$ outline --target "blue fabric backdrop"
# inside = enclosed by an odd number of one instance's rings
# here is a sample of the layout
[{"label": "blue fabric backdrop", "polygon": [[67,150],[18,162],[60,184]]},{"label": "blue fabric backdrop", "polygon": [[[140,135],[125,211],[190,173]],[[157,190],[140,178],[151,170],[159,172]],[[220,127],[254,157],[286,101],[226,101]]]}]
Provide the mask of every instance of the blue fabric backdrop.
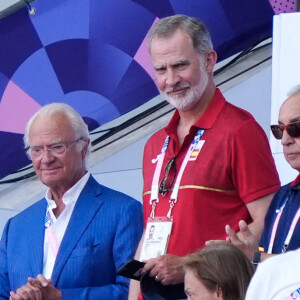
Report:
[{"label": "blue fabric backdrop", "polygon": [[153,80],[153,73],[150,59],[145,46],[145,37],[152,24],[159,18],[179,13],[195,16],[203,20],[210,30],[215,48],[221,60],[250,46],[259,41],[271,36],[273,12],[268,0],[184,0],[68,0],[44,0],[30,3],[38,10],[35,16],[29,16],[25,8],[0,20],[0,179],[29,163],[24,153],[22,141],[25,125],[30,117],[39,107],[51,102],[64,102],[70,104],[82,114],[91,130],[139,106],[159,94]]}]

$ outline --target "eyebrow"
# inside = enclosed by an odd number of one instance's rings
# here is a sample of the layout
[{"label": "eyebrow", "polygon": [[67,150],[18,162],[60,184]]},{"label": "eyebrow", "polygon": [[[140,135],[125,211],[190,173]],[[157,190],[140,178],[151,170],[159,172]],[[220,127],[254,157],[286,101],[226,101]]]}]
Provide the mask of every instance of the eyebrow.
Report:
[{"label": "eyebrow", "polygon": [[60,138],[61,139],[57,139],[50,143],[49,145],[56,145],[54,144],[62,143],[62,139]]},{"label": "eyebrow", "polygon": [[[184,60],[180,60],[175,62],[176,63],[171,64],[171,67],[174,68],[175,68],[181,65],[189,65],[191,64],[189,60],[185,59]],[[153,67],[155,68],[153,69],[158,70],[164,69],[168,68],[164,65],[157,65]]]},{"label": "eyebrow", "polygon": [[291,118],[291,123],[294,122],[300,121],[300,116],[298,116],[296,117],[292,119]]},{"label": "eyebrow", "polygon": [[158,70],[165,69],[166,67],[162,65],[158,65],[153,67],[155,68],[153,69]]},{"label": "eyebrow", "polygon": [[172,63],[172,67],[176,67],[180,65],[190,65],[190,61],[185,59],[186,60],[180,60],[173,64]]},{"label": "eyebrow", "polygon": [[[288,124],[296,122],[299,122],[300,120],[300,116],[299,116],[292,118],[289,122]],[[278,123],[279,124],[285,125],[284,124],[284,123],[279,120]]]}]

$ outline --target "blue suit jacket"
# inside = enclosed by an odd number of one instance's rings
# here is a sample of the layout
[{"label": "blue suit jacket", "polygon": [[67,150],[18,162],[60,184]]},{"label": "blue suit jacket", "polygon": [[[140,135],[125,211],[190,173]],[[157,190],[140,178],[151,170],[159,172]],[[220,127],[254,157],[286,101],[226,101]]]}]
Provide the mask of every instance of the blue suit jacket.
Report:
[{"label": "blue suit jacket", "polygon": [[[62,299],[78,300],[83,299],[127,299],[129,280],[116,274],[116,270],[129,259],[133,257],[142,234],[143,226],[142,208],[139,202],[123,194],[101,185],[91,176],[78,199],[59,249],[52,275],[53,285],[62,291]],[[27,283],[28,277],[35,277],[43,272],[44,219],[47,205],[46,200],[42,199],[16,216],[9,220],[4,230],[0,245],[0,299],[9,299],[9,292]]]}]

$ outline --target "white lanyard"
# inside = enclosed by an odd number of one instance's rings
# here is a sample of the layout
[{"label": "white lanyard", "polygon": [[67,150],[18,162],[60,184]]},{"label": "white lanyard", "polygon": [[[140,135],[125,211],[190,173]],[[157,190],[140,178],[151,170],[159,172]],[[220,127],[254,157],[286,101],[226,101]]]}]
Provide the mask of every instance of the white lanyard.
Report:
[{"label": "white lanyard", "polygon": [[53,229],[52,219],[49,210],[49,205],[47,208],[45,219],[45,231],[47,235],[49,241],[50,247],[53,252],[53,253],[56,258],[58,251],[59,247],[58,242]]},{"label": "white lanyard", "polygon": [[[152,182],[151,191],[150,205],[152,206],[152,210],[150,215],[151,219],[155,217],[155,209],[156,205],[159,201],[159,179],[165,154],[168,147],[170,139],[168,135],[163,146],[161,152],[157,157],[156,162],[157,162]],[[183,173],[190,158],[193,152],[200,140],[204,132],[204,129],[199,129],[196,134],[191,145],[188,150],[181,166],[175,182],[174,188],[169,201],[170,207],[167,217],[170,218],[171,216],[171,212],[173,208],[177,201],[180,184],[182,177]]]},{"label": "white lanyard", "polygon": [[160,153],[157,157],[156,159],[152,160],[152,164],[156,162],[156,166],[152,182],[151,191],[150,205],[152,205],[153,201],[159,202],[159,196],[158,198],[159,190],[159,178],[161,171],[163,162],[165,155],[165,153],[168,147],[170,138],[171,137],[167,136],[164,143]]},{"label": "white lanyard", "polygon": [[[273,249],[275,238],[278,228],[279,222],[281,218],[282,214],[289,197],[288,197],[280,208],[277,212],[278,213],[275,220],[272,231],[268,249],[268,253],[271,254]],[[288,247],[293,234],[298,221],[299,221],[300,215],[300,208],[298,208],[297,212],[294,217],[290,227],[286,238],[283,246],[282,253],[286,252],[287,248]]]},{"label": "white lanyard", "polygon": [[282,251],[283,253],[286,252],[287,248],[289,244],[293,234],[296,226],[300,217],[300,207],[297,211],[296,215],[294,217],[291,225],[287,236],[285,241],[284,244]]}]

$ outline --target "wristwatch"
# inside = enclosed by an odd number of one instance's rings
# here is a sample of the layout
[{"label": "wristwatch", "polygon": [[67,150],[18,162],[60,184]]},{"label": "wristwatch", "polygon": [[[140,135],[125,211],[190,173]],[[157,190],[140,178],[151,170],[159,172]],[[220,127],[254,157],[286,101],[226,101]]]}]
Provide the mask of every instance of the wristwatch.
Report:
[{"label": "wristwatch", "polygon": [[259,251],[255,252],[253,257],[252,264],[256,265],[260,263],[261,261],[261,252],[257,252]]}]

